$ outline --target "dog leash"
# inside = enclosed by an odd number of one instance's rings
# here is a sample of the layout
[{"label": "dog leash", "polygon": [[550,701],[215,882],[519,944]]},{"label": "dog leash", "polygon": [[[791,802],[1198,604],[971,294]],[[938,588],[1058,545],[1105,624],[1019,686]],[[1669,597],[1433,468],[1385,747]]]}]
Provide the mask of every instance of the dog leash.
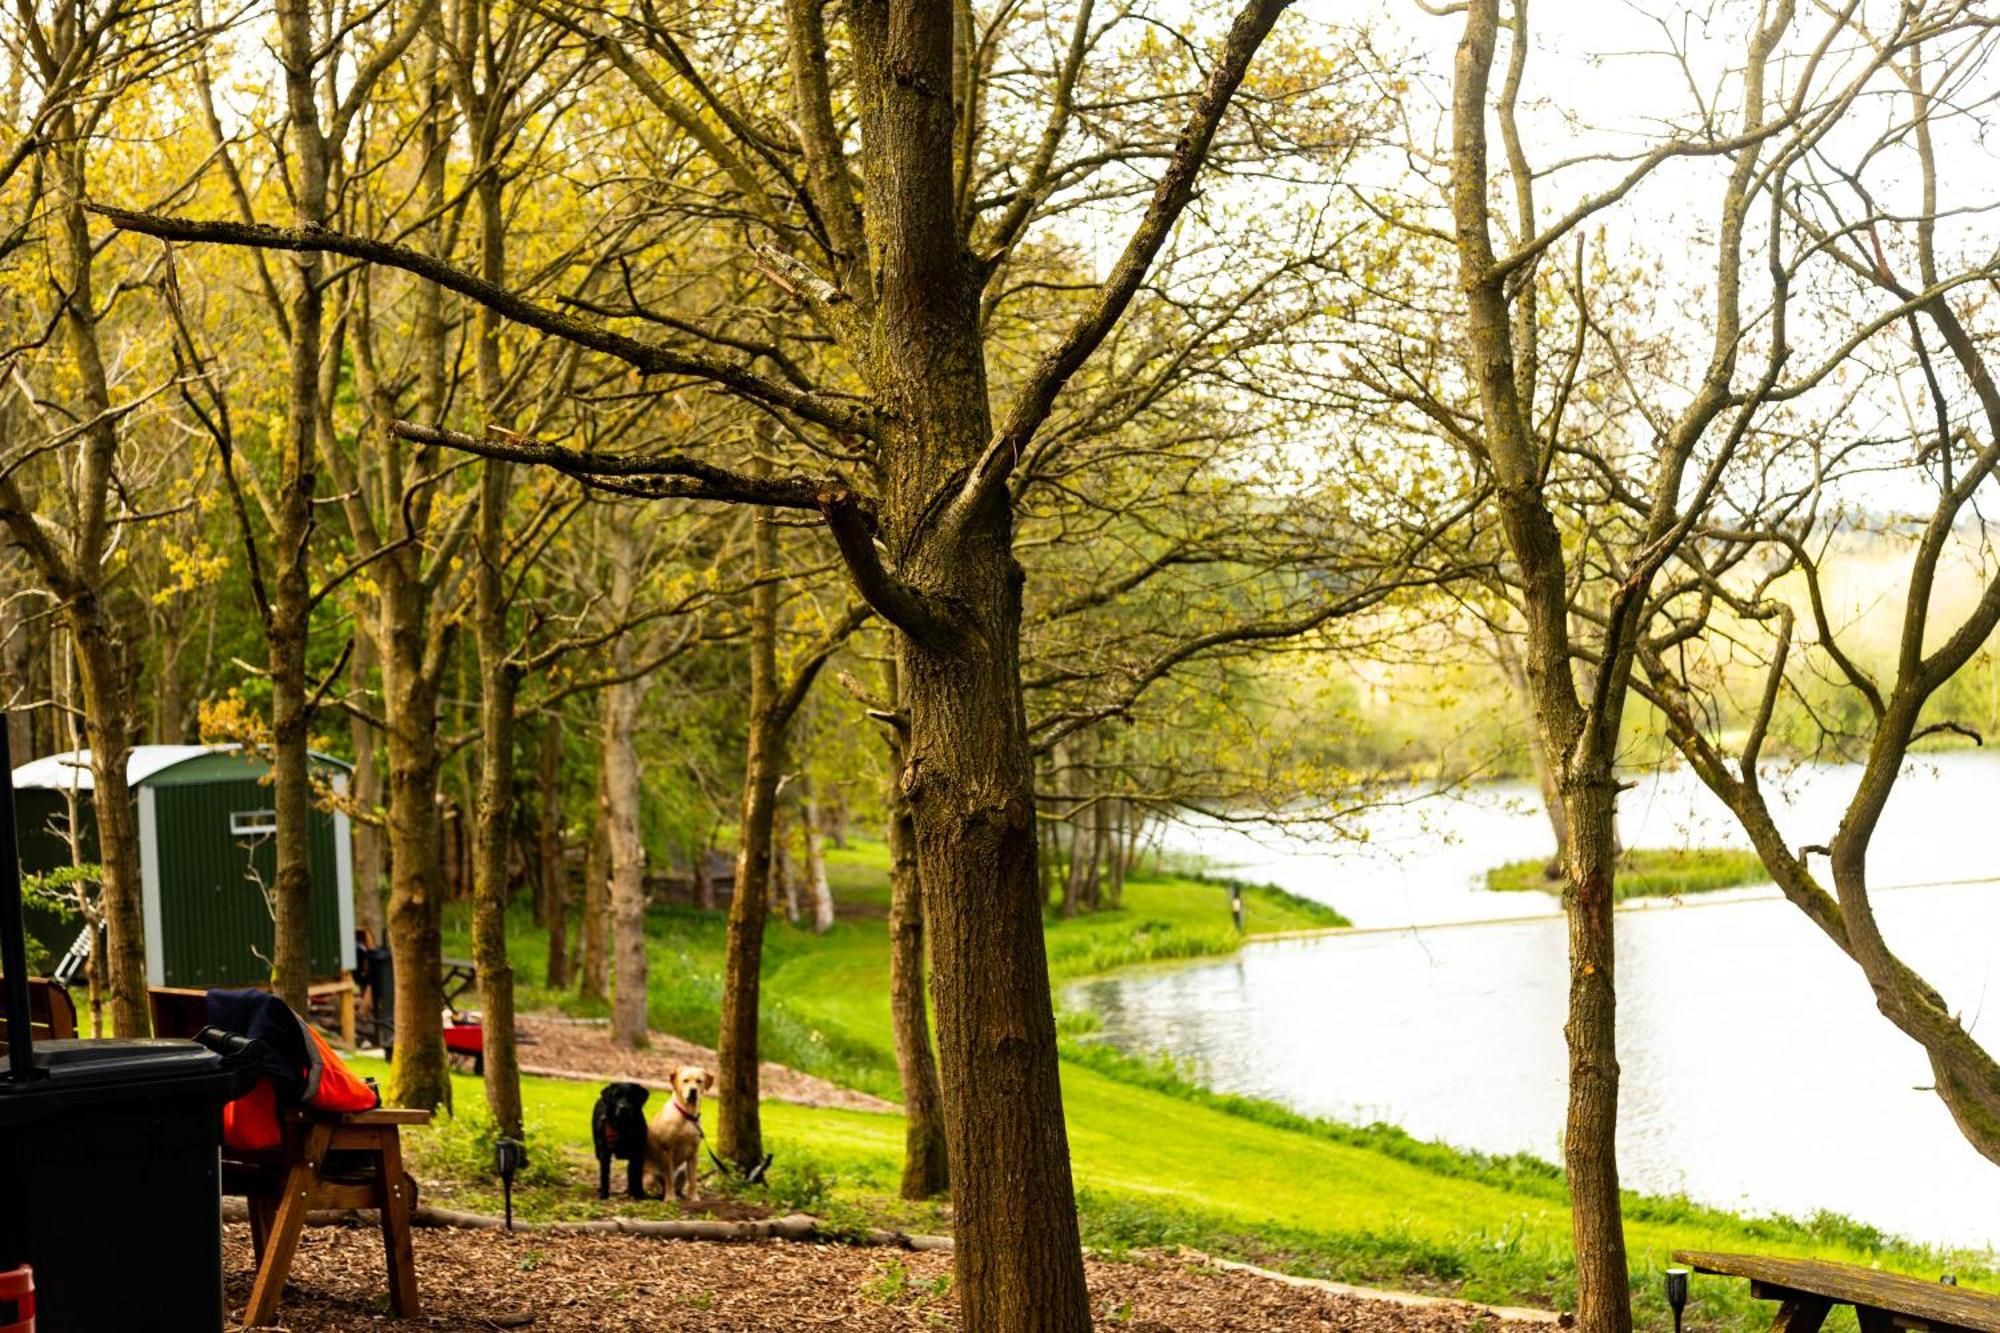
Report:
[{"label": "dog leash", "polygon": [[676,1096],[670,1104],[681,1116],[695,1127],[698,1139],[716,1169],[726,1176],[740,1179],[752,1185],[763,1183],[773,1160],[773,1155],[767,1152],[758,1163],[747,1169],[739,1172],[722,1160],[708,1143],[699,1111],[690,1111]]}]

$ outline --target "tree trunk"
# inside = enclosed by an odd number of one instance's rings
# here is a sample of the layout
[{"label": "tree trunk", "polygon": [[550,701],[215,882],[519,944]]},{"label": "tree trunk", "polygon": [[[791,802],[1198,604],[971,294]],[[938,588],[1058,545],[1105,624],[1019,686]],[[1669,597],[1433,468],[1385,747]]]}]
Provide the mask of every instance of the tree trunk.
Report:
[{"label": "tree trunk", "polygon": [[[498,1133],[518,1139],[522,1131],[522,1107],[514,1024],[514,977],[506,941],[509,852],[514,800],[512,773],[518,673],[511,657],[504,586],[505,509],[509,487],[509,465],[488,459],[482,466],[475,577],[476,634],[481,675],[478,816],[475,820],[473,942],[482,1011],[484,1085],[491,1123]],[[490,229],[499,227],[497,205],[486,214]],[[482,325],[491,316],[482,311]]]},{"label": "tree trunk", "polygon": [[[898,634],[898,662],[909,727],[907,763],[900,780],[911,807],[937,1017],[939,1063],[955,1203],[955,1270],[962,1325],[973,1333],[1086,1333],[1091,1324],[1075,1208],[1040,903],[1033,773],[1020,672],[1021,568],[1012,554],[1012,509],[1004,486],[937,529],[935,500],[978,461],[993,436],[981,344],[978,268],[961,246],[953,198],[950,18],[941,11],[899,10],[893,33],[886,7],[867,6],[850,18],[862,93],[864,173],[873,190],[895,193],[870,210],[879,246],[882,333],[868,366],[885,408],[883,548],[899,553]],[[865,570],[873,556],[849,536],[842,549]]]},{"label": "tree trunk", "polygon": [[436,680],[425,668],[422,591],[385,564],[383,681],[387,720],[388,782],[386,820],[390,862],[390,888],[387,912],[388,941],[394,964],[395,1047],[388,1100],[398,1105],[428,1109],[449,1103],[450,1090],[441,1025],[442,1012],[440,914],[444,888],[440,856]]},{"label": "tree trunk", "polygon": [[609,981],[609,872],[607,812],[601,760],[596,782],[595,817],[586,854],[585,889],[582,913],[578,985],[580,998],[602,1001],[607,997]]},{"label": "tree trunk", "polygon": [[[509,857],[515,818],[513,767],[519,669],[513,658],[508,622],[506,518],[513,472],[512,465],[492,459],[481,462],[474,568],[475,632],[480,680],[479,782],[473,848],[473,942],[482,1011],[484,1089],[492,1127],[501,1135],[518,1139],[522,1133],[522,1104],[515,1029],[514,975],[507,947],[506,920],[510,892]],[[496,168],[481,173],[476,184],[482,277],[498,286],[506,277],[502,173]],[[489,306],[478,307],[476,377],[488,422],[506,420],[500,339],[502,320]],[[460,67],[466,114],[478,124],[480,161],[489,161],[497,152],[490,133],[495,111]],[[482,29],[489,14],[477,15]]]},{"label": "tree trunk", "polygon": [[[905,1116],[906,1146],[901,1192],[903,1199],[922,1200],[944,1193],[949,1187],[948,1155],[941,1093],[927,1014],[925,932],[912,816],[899,781],[904,768],[904,747],[899,736],[891,732],[891,778],[888,791],[888,839],[891,862],[889,925],[890,941],[890,1005]],[[898,695],[894,664],[887,671],[890,698]]]},{"label": "tree trunk", "polygon": [[[355,758],[350,798],[355,813],[352,819],[355,920],[372,946],[381,946],[387,936],[382,890],[384,873],[383,831],[378,821],[383,800],[383,784],[377,761],[377,738],[374,724],[360,717],[350,719],[350,734]],[[357,690],[364,688],[375,658],[372,636],[357,628],[349,674]]]},{"label": "tree trunk", "polygon": [[774,909],[781,909],[788,923],[797,924],[801,918],[799,884],[791,853],[791,832],[787,824],[784,807],[781,803],[774,811],[773,825],[772,894]]},{"label": "tree trunk", "polygon": [[[18,764],[39,756],[35,743],[32,711],[22,705],[36,697],[33,682],[34,669],[31,636],[22,618],[22,600],[13,594],[0,598],[0,707],[4,707],[10,751]],[[17,577],[22,571],[10,559],[8,581],[10,594],[22,583]]]},{"label": "tree trunk", "polygon": [[820,806],[814,785],[809,775],[802,772],[799,781],[799,792],[806,879],[811,891],[813,904],[813,928],[816,934],[826,934],[835,923],[835,906],[829,883],[824,853]]},{"label": "tree trunk", "polygon": [[1104,881],[1112,872],[1113,850],[1111,815],[1111,799],[1100,795],[1092,819],[1094,840],[1092,850],[1092,870],[1088,882],[1088,904],[1092,913],[1101,910],[1104,905]]},{"label": "tree trunk", "polygon": [[636,730],[641,691],[638,683],[621,681],[606,688],[603,703],[603,751],[613,950],[612,1037],[617,1044],[633,1049],[641,1049],[647,1042],[648,963],[645,933],[644,853],[639,830],[640,777],[636,751]]},{"label": "tree trunk", "polygon": [[694,872],[694,890],[697,906],[703,910],[715,910],[717,901],[716,886],[716,877],[710,873],[717,830],[713,825],[702,841],[697,854],[697,860]]},{"label": "tree trunk", "polygon": [[1593,1329],[1630,1328],[1629,1302],[1619,1309],[1605,1308],[1604,1301],[1621,1299],[1629,1280],[1619,1198],[1616,1139],[1620,1071],[1616,1051],[1613,887],[1617,854],[1614,835],[1617,786],[1607,770],[1570,786],[1562,805],[1568,813],[1569,872],[1564,897],[1568,923],[1569,985],[1565,1033],[1568,1057],[1568,1092],[1564,1140],[1565,1169],[1572,1206],[1573,1240],[1578,1277],[1580,1327]]},{"label": "tree trunk", "polygon": [[102,596],[119,439],[97,328],[93,249],[85,206],[84,140],[75,107],[60,107],[53,113],[47,156],[56,193],[50,251],[67,283],[61,316],[64,341],[87,423],[81,430],[82,450],[66,483],[74,502],[69,548],[58,549],[34,506],[21,496],[11,473],[0,477],[0,516],[60,605],[74,652],[92,768],[102,873],[100,900],[106,928],[107,967],[113,1023],[119,1036],[142,1037],[150,1034],[138,838],[125,767],[132,734],[128,678],[119,654],[116,623]]},{"label": "tree trunk", "polygon": [[112,1025],[119,1037],[144,1037],[151,1034],[135,804],[126,781],[129,738],[125,677],[106,629],[99,621],[99,604],[94,596],[72,603],[66,616],[74,645],[91,763],[101,880],[99,895],[109,957],[101,971],[108,988]]},{"label": "tree trunk", "polygon": [[537,859],[541,867],[543,916],[548,936],[545,984],[553,990],[568,985],[568,879],[562,842],[563,827],[561,790],[562,740],[562,720],[559,713],[550,713],[545,723],[541,745],[539,775],[540,799]]},{"label": "tree trunk", "polygon": [[740,839],[729,915],[718,1054],[719,1115],[716,1128],[716,1153],[739,1166],[755,1163],[762,1157],[759,1063],[761,956],[769,898],[776,796],[784,740],[776,716],[776,591],[772,576],[776,563],[776,530],[770,515],[760,509],[753,520],[753,586],[750,613],[750,669],[745,772],[740,821]]},{"label": "tree trunk", "polygon": [[925,923],[929,929],[940,1070],[955,1198],[956,1268],[964,1327],[971,1330],[1087,1330],[1090,1326],[1059,1081],[1056,1037],[1038,896],[1032,773],[1018,673],[1019,577],[1004,536],[990,531],[936,578],[958,605],[977,610],[981,630],[946,651],[903,637],[900,660],[909,702],[910,758],[902,779],[913,813]]},{"label": "tree trunk", "polygon": [[[269,664],[272,687],[272,731],[271,796],[276,818],[276,876],[271,890],[275,935],[271,977],[273,991],[301,1014],[307,1012],[311,964],[312,883],[309,860],[312,811],[308,743],[310,716],[305,658],[308,589],[303,568],[280,572],[269,637]],[[274,530],[274,544],[284,546],[284,523]]]},{"label": "tree trunk", "polygon": [[[324,331],[324,257],[303,251],[292,258],[297,277],[291,295],[288,397],[285,433],[279,451],[279,481],[270,542],[275,577],[265,625],[272,696],[272,797],[276,820],[272,983],[274,991],[301,1013],[306,1012],[311,966],[310,777],[308,743],[311,719],[307,663],[311,594],[308,561],[312,529]],[[328,150],[321,128],[314,81],[316,32],[311,0],[281,0],[277,8],[292,143],[295,222],[304,229],[329,225]]]}]

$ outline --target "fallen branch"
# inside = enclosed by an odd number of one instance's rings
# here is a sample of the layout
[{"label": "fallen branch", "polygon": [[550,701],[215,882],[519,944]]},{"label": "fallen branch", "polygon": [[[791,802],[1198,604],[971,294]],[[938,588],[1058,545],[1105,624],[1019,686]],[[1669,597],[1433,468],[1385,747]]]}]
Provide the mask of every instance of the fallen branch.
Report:
[{"label": "fallen branch", "polygon": [[[543,1221],[515,1220],[513,1231],[542,1234],[622,1234],[658,1239],[732,1242],[779,1240],[888,1247],[917,1251],[952,1250],[952,1238],[872,1228],[862,1232],[826,1228],[819,1219],[807,1214],[797,1213],[775,1218],[734,1221],[715,1219],[638,1219],[615,1217],[587,1220]],[[499,1217],[421,1204],[410,1215],[414,1226],[486,1231],[507,1229],[505,1221]],[[309,1226],[379,1226],[379,1219],[374,1209],[315,1210],[306,1217]],[[224,1199],[224,1221],[248,1221],[247,1205],[239,1198]]]}]

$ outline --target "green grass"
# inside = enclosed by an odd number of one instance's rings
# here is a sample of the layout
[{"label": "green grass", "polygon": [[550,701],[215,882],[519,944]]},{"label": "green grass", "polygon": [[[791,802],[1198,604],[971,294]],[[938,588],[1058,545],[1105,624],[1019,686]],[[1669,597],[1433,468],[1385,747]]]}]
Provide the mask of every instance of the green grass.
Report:
[{"label": "green grass", "polygon": [[[1681,896],[1769,882],[1769,875],[1756,853],[1733,849],[1633,849],[1625,852],[1619,862],[1614,883],[1614,898],[1620,901],[1633,898]],[[1545,876],[1546,860],[1533,859],[1496,866],[1486,872],[1486,887],[1493,891],[1557,891],[1561,885]]]},{"label": "green grass", "polygon": [[[1098,1045],[1064,1042],[1063,1091],[1085,1243],[1108,1252],[1180,1244],[1313,1277],[1455,1293],[1476,1300],[1561,1307],[1574,1303],[1569,1218],[1560,1172],[1531,1156],[1493,1157],[1417,1140],[1390,1126],[1352,1127],[1306,1117],[1274,1103],[1210,1092],[1171,1065],[1134,1059]],[[892,1097],[896,1090],[887,1008],[887,937],[882,919],[860,915],[822,937],[773,921],[766,956],[764,1032],[768,1057]],[[769,1203],[813,1212],[837,1226],[886,1225],[917,1231],[949,1231],[941,1209],[896,1199],[903,1130],[898,1116],[764,1104],[765,1135],[776,1158]],[[1656,1275],[1674,1248],[1746,1249],[1875,1264],[1931,1277],[1950,1267],[1970,1285],[1991,1284],[1986,1261],[1905,1244],[1843,1219],[1745,1219],[1678,1198],[1627,1196],[1627,1234],[1638,1314],[1650,1330],[1669,1326]],[[1103,967],[1236,947],[1224,886],[1179,874],[1132,880],[1121,912],[1048,923],[1053,978],[1059,982]],[[674,1204],[595,1200],[588,1122],[596,1086],[528,1077],[523,1088],[537,1175],[516,1191],[517,1212],[529,1217],[670,1216]],[[663,909],[652,916],[652,1022],[699,1041],[713,1039],[722,931],[717,915]],[[477,1082],[459,1077],[454,1099],[467,1121],[413,1135],[413,1154],[431,1199],[481,1211],[498,1210],[498,1189],[481,1171],[488,1154]],[[1698,1279],[1691,1328],[1761,1329],[1770,1313],[1737,1283]],[[843,906],[879,910],[887,898],[882,848],[862,844],[834,854],[832,875]],[[1332,922],[1325,908],[1250,888],[1245,905],[1251,933],[1320,928]],[[513,936],[519,962],[539,977],[542,942],[524,918]],[[525,1006],[575,1001],[527,988]]]}]

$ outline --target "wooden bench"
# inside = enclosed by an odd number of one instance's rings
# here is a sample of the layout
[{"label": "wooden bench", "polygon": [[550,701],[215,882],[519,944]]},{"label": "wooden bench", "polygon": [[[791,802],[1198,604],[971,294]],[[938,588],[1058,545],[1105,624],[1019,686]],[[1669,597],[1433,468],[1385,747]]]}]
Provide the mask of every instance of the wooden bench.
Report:
[{"label": "wooden bench", "polygon": [[1753,1297],[1780,1302],[1772,1333],[1816,1333],[1833,1305],[1853,1305],[1862,1333],[1888,1333],[1892,1330],[1912,1330],[1916,1333],[2000,1333],[2000,1296],[1852,1265],[1802,1259],[1708,1252],[1676,1252],[1675,1259],[1698,1272],[1749,1279]]},{"label": "wooden bench", "polygon": [[[74,1001],[66,988],[51,980],[30,977],[28,981],[30,1036],[32,1041],[69,1039],[77,1036],[77,1013]],[[9,1051],[4,1024],[0,1024],[0,1057]]]},{"label": "wooden bench", "polygon": [[[401,1127],[430,1123],[429,1111],[380,1108],[364,1112],[332,1113],[295,1109],[284,1112],[282,1146],[268,1151],[222,1149],[222,1193],[246,1198],[258,1271],[241,1321],[246,1328],[267,1324],[276,1313],[307,1216],[318,1209],[376,1208],[384,1242],[390,1301],[396,1316],[414,1319],[420,1312],[409,1220],[416,1201],[415,1183],[404,1168],[400,1145]],[[207,1025],[205,992],[152,987],[148,998],[156,1035],[191,1037]]]}]

